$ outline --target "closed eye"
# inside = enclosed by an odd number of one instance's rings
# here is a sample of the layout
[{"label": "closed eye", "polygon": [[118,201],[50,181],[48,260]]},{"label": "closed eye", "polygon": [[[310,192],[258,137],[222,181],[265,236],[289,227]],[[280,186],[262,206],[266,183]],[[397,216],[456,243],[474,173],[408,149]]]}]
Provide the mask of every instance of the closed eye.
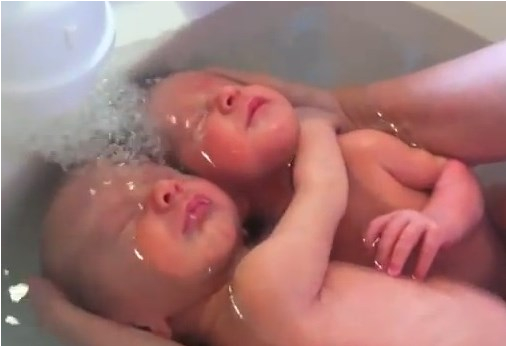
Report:
[{"label": "closed eye", "polygon": [[151,328],[147,326],[137,325],[134,324],[133,327],[135,327],[137,329],[144,331],[151,332]]}]

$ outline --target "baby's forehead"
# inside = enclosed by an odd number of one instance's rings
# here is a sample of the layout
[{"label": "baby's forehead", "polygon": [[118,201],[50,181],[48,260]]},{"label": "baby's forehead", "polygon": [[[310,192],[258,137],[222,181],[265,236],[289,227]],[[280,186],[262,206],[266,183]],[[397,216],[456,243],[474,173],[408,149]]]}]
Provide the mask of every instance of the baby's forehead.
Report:
[{"label": "baby's forehead", "polygon": [[191,104],[199,98],[211,93],[215,92],[217,88],[226,85],[235,85],[237,83],[215,74],[204,71],[189,71],[176,73],[162,80],[151,89],[149,93],[151,103],[160,104],[166,104],[173,106]]},{"label": "baby's forehead", "polygon": [[218,85],[229,84],[238,84],[233,81],[226,78],[205,70],[201,70],[199,71],[188,71],[176,73],[166,79],[166,82],[170,84],[175,87],[181,88],[192,89],[204,89],[211,88]]},{"label": "baby's forehead", "polygon": [[147,162],[134,164],[124,163],[112,163],[108,161],[97,161],[71,173],[66,185],[67,194],[82,200],[83,196],[100,197],[105,196],[106,200],[143,194],[152,184],[161,179],[173,179],[183,175],[176,170],[164,165]]}]

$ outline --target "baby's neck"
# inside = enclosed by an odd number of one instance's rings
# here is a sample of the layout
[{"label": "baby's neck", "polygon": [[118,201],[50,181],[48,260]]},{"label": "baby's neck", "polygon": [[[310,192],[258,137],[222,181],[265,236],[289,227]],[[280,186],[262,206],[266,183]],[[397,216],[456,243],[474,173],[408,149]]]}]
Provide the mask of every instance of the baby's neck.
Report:
[{"label": "baby's neck", "polygon": [[242,319],[235,310],[230,296],[229,287],[234,274],[234,269],[248,251],[245,247],[239,251],[236,257],[232,260],[233,264],[229,273],[225,274],[224,285],[204,301],[190,309],[176,321],[170,322],[172,328],[175,333],[175,339],[184,335],[214,345],[231,345],[262,344],[248,327],[247,322]]},{"label": "baby's neck", "polygon": [[210,300],[206,311],[202,316],[203,325],[207,327],[203,336],[208,342],[214,345],[261,345],[265,343],[257,338],[248,325],[248,321],[240,317],[235,310],[230,295],[228,283]]},{"label": "baby's neck", "polygon": [[272,173],[264,179],[251,183],[246,193],[250,202],[250,215],[254,215],[259,217],[269,223],[276,223],[284,213],[292,198],[294,191],[292,181],[292,168],[289,166],[285,166],[276,172]]}]

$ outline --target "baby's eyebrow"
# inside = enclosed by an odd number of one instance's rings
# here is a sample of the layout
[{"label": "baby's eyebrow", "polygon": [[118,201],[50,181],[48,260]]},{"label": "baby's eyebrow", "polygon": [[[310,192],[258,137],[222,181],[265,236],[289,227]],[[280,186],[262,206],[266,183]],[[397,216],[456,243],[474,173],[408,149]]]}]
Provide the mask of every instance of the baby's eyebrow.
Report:
[{"label": "baby's eyebrow", "polygon": [[226,76],[214,71],[207,71],[209,74],[215,77],[217,77],[225,81],[229,82],[233,82],[239,85],[246,85],[246,83],[244,81],[234,78],[230,76]]}]

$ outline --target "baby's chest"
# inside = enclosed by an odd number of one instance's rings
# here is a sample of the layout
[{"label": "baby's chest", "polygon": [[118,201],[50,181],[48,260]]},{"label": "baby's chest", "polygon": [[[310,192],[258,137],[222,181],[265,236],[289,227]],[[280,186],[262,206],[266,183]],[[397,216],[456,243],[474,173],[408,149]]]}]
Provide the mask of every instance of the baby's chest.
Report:
[{"label": "baby's chest", "polygon": [[332,259],[344,261],[367,266],[373,266],[374,253],[364,245],[362,240],[370,222],[377,217],[401,209],[412,209],[421,210],[429,198],[427,193],[411,189],[403,185],[384,170],[372,159],[368,160],[354,161],[347,165],[349,184],[349,193],[346,212],[337,228],[332,251]]}]

